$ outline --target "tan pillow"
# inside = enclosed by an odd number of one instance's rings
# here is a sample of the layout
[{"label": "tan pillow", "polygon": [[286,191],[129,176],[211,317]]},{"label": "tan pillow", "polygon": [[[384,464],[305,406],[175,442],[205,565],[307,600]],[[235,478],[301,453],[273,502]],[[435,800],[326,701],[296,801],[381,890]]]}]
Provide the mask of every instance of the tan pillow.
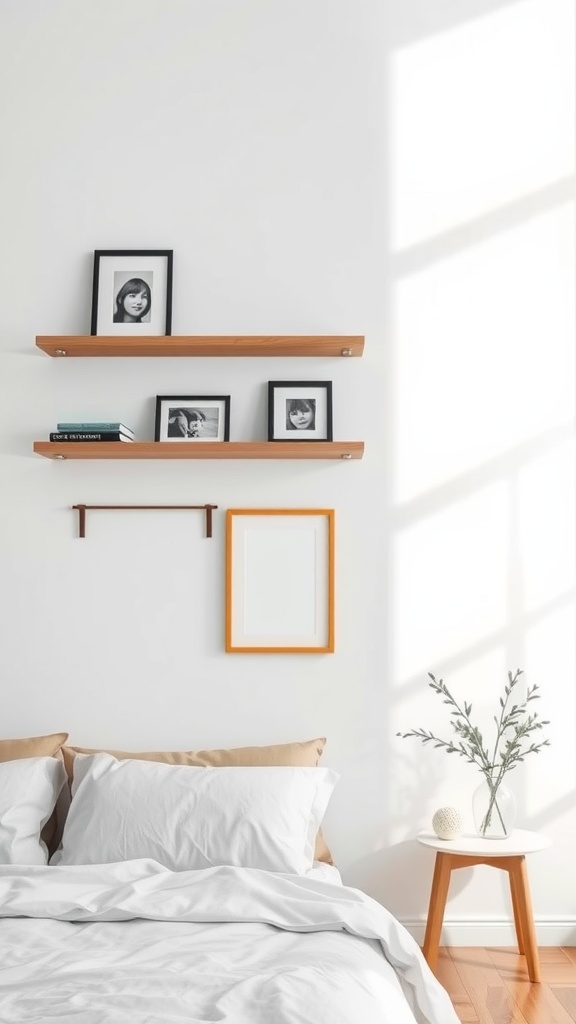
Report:
[{"label": "tan pillow", "polygon": [[[75,753],[85,754],[108,753],[120,760],[126,759],[147,760],[170,764],[205,767],[252,766],[266,766],[316,767],[324,750],[326,738],[318,738],[308,741],[271,745],[195,751],[161,751],[131,752],[122,750],[86,748],[75,746],[65,746],[62,751],[66,770],[71,782],[73,774],[73,762]],[[330,864],[334,862],[320,830],[316,837],[315,859]]]},{"label": "tan pillow", "polygon": [[[62,758],[62,747],[70,735],[64,732],[42,736],[4,740],[0,740],[0,762],[16,760],[27,758],[52,756]],[[57,826],[56,812],[54,812],[42,830],[41,837],[48,847],[49,852],[53,852]]]},{"label": "tan pillow", "polygon": [[62,748],[68,737],[69,733],[57,733],[43,736],[4,740],[0,740],[0,762],[15,760],[34,757],[59,756]]}]

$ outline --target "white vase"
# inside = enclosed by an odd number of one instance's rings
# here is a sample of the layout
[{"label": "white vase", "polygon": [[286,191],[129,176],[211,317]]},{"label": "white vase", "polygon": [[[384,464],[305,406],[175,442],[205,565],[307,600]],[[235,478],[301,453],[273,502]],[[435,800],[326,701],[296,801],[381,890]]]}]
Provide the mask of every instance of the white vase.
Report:
[{"label": "white vase", "polygon": [[516,801],[514,795],[501,781],[498,785],[498,774],[496,770],[491,778],[486,778],[474,792],[472,800],[474,821],[477,833],[483,838],[490,839],[502,839],[510,835],[514,828],[516,816]]}]

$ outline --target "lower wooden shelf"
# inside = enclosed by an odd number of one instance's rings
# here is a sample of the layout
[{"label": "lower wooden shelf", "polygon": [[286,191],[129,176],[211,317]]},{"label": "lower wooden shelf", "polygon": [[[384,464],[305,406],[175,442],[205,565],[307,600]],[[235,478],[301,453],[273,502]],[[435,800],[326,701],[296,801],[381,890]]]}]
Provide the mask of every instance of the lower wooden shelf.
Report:
[{"label": "lower wooden shelf", "polygon": [[364,453],[364,442],[357,441],[315,442],[175,442],[58,442],[36,441],[33,447],[36,454],[51,459],[63,460],[74,459],[78,460],[193,459],[246,459],[299,460],[361,460]]}]

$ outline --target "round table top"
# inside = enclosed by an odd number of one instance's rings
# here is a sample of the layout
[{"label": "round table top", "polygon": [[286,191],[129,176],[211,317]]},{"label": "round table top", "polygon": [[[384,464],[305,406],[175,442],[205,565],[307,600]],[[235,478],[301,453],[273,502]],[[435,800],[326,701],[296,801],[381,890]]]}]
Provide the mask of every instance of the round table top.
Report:
[{"label": "round table top", "polygon": [[463,834],[453,840],[442,840],[434,832],[422,831],[416,837],[418,842],[437,851],[464,856],[478,856],[495,857],[518,856],[539,851],[551,846],[551,840],[541,833],[526,830],[514,829],[509,836],[503,839],[486,839],[474,834]]}]

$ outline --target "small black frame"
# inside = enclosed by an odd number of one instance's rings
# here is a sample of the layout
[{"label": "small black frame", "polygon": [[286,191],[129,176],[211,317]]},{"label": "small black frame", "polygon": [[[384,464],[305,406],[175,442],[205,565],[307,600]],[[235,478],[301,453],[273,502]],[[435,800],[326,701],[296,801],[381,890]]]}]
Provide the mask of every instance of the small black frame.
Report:
[{"label": "small black frame", "polygon": [[163,396],[156,396],[155,441],[200,443],[220,441],[229,441],[230,427],[230,396]]},{"label": "small black frame", "polygon": [[173,265],[173,250],[94,250],[94,257],[91,326],[91,336],[116,335],[167,336],[171,335]]},{"label": "small black frame", "polygon": [[318,441],[333,441],[332,408],[332,381],[268,381],[268,441],[286,441],[295,442]]}]

